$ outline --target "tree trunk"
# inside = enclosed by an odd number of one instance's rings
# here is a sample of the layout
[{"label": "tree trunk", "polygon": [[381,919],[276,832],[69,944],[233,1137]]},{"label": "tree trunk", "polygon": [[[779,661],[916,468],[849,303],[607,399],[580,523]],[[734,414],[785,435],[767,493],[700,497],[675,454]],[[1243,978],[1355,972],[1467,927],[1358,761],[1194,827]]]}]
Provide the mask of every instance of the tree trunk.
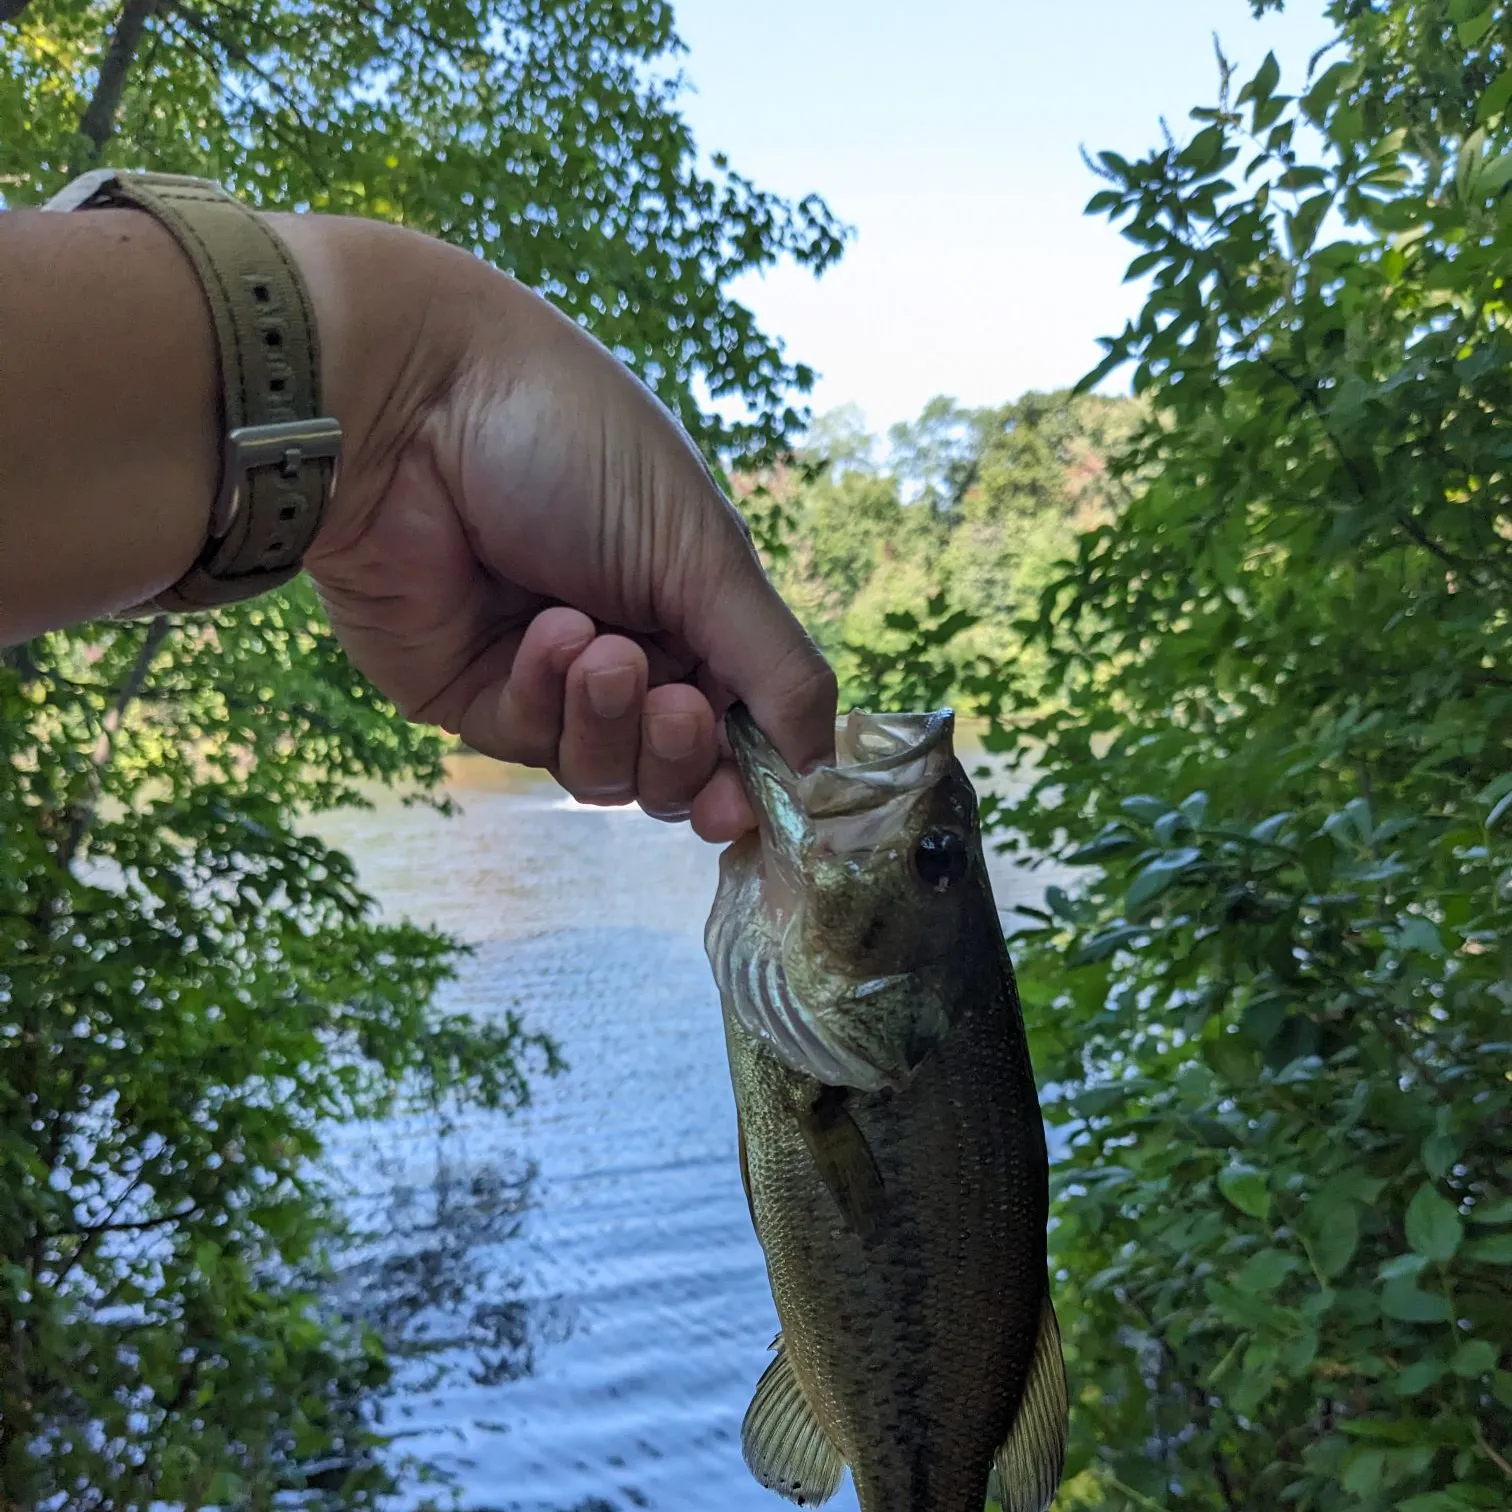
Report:
[{"label": "tree trunk", "polygon": [[[99,162],[105,146],[115,131],[116,119],[129,70],[141,41],[148,20],[157,8],[159,0],[125,0],[100,68],[96,89],[80,120],[79,132],[92,143],[93,151],[88,162],[79,165],[80,169],[93,166]],[[15,4],[18,0],[0,0],[0,5]]]}]

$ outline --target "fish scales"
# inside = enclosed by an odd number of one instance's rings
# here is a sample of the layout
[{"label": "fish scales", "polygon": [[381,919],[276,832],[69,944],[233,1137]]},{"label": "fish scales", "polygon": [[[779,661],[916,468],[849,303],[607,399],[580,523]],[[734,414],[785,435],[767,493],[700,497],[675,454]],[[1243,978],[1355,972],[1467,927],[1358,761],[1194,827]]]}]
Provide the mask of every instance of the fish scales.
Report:
[{"label": "fish scales", "polygon": [[748,1463],[764,1482],[800,1503],[824,1500],[849,1465],[863,1512],[981,1512],[989,1485],[1013,1512],[1040,1512],[1053,1494],[1064,1448],[1065,1386],[1046,1278],[1047,1165],[1044,1136],[1019,1005],[981,851],[974,793],[949,748],[949,716],[895,717],[880,730],[850,719],[839,742],[852,761],[816,778],[796,778],[739,710],[732,719],[731,740],[762,819],[761,831],[728,849],[706,940],[724,1001],[727,1045],[741,1131],[742,1173],[782,1327],[780,1355],[759,1387],[743,1434]]}]

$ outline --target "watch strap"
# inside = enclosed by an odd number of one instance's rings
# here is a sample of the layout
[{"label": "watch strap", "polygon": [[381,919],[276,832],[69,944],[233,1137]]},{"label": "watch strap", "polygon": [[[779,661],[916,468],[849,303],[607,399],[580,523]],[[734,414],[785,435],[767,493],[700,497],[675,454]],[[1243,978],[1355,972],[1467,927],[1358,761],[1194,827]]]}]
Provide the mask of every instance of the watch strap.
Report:
[{"label": "watch strap", "polygon": [[153,600],[128,613],[208,609],[254,596],[294,578],[319,528],[336,482],[341,440],[340,423],[323,415],[318,328],[307,290],[285,244],[263,219],[211,182],[174,175],[101,169],[77,179],[43,208],[58,210],[128,207],[150,214],[170,232],[194,266],[212,318],[220,368],[224,450],[222,478],[203,549],[185,576]]}]

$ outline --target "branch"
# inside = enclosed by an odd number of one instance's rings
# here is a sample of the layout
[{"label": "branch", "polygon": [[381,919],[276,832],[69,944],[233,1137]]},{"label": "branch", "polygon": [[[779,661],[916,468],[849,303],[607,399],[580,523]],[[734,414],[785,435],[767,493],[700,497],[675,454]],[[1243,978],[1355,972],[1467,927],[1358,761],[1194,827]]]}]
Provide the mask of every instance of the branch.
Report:
[{"label": "branch", "polygon": [[0,0],[0,24],[15,21],[26,8],[30,0]]},{"label": "branch", "polygon": [[157,8],[158,0],[125,0],[105,55],[101,62],[95,91],[79,122],[79,132],[94,145],[88,165],[98,162],[105,146],[115,132],[116,119],[130,68],[143,36],[147,22]]},{"label": "branch", "polygon": [[[170,12],[172,22],[182,22],[212,49],[208,54],[179,24],[172,29],[219,77],[222,61],[213,54],[217,50],[232,62],[250,71],[274,94],[304,137],[303,150],[324,189],[330,190],[329,177],[320,166],[315,130],[305,118],[298,100],[285,84],[253,60],[246,48],[230,41],[202,15],[180,0],[174,0]],[[292,142],[276,125],[276,114],[263,117],[262,125],[271,130],[278,139],[298,152],[301,145]]]},{"label": "branch", "polygon": [[1512,1463],[1492,1446],[1486,1438],[1481,1424],[1478,1419],[1472,1419],[1476,1441],[1479,1447],[1508,1478],[1512,1480]]}]

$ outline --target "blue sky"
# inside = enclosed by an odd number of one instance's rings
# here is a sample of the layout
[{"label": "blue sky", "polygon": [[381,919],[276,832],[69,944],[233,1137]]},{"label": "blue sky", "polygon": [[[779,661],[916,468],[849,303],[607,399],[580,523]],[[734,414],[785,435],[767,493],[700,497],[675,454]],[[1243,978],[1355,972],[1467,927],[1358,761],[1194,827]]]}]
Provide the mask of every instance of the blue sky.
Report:
[{"label": "blue sky", "polygon": [[1283,66],[1282,85],[1301,78],[1310,53],[1328,37],[1321,0],[1292,0],[1285,13],[1255,21],[1242,0],[759,0],[674,0],[693,91],[684,104],[701,148],[728,152],[736,169],[784,195],[818,191],[858,234],[839,265],[821,280],[788,266],[741,282],[735,290],[794,356],[820,370],[815,409],[858,403],[875,431],[916,413],[935,392],[983,405],[1072,381],[1097,361],[1096,336],[1118,329],[1138,307],[1138,289],[1121,282],[1131,251],[1106,222],[1080,213],[1096,185],[1079,158],[1079,147],[1133,154],[1158,142],[1162,114],[1180,135],[1189,109],[1216,96],[1213,32],[1248,76],[1272,48]]}]

